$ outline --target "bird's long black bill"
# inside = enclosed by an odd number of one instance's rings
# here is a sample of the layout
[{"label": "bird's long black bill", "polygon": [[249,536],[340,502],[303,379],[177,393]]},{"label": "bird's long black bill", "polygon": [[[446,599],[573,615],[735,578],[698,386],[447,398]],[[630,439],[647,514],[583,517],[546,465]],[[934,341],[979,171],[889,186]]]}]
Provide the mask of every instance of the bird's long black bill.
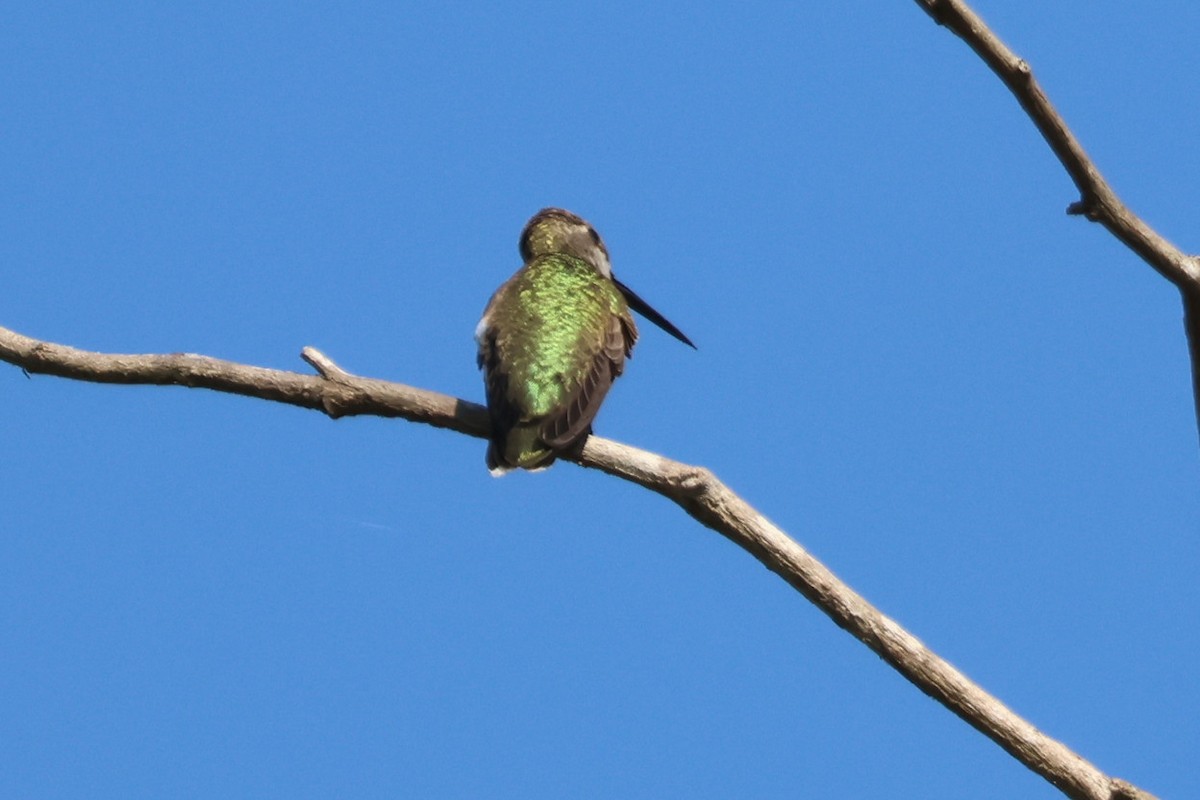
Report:
[{"label": "bird's long black bill", "polygon": [[613,277],[614,282],[629,304],[630,308],[675,338],[694,349],[697,349],[695,344],[681,331],[619,280]]}]

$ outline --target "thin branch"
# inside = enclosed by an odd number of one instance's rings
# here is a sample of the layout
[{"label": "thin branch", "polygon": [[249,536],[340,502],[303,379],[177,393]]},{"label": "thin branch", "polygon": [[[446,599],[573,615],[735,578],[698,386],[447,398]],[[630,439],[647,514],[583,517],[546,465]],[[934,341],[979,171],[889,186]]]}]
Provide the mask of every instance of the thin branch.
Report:
[{"label": "thin branch", "polygon": [[[1121,201],[1050,101],[1034,77],[1030,65],[1010,50],[964,0],[915,0],[939,24],[945,26],[963,40],[1007,86],[1040,132],[1079,190],[1080,199],[1068,206],[1066,213],[1083,216],[1102,225],[1182,292],[1187,306],[1189,296],[1200,296],[1200,258],[1188,255],[1158,233]],[[1198,425],[1200,431],[1200,349],[1192,342],[1190,356]]]},{"label": "thin branch", "polygon": [[[1109,777],[1061,743],[1038,731],[860,596],[798,544],[704,468],[689,465],[593,435],[579,452],[563,458],[635,483],[671,499],[699,522],[728,538],[790,584],[839,625],[868,646],[917,687],[937,700],[1072,798],[1083,800],[1148,799],[1152,796]],[[36,340],[0,327],[0,358],[27,371],[93,382],[190,386],[249,396],[319,410],[333,417],[365,414],[408,419],[482,438],[488,435],[487,411],[475,403],[403,385],[353,376],[314,348],[304,348],[303,358],[320,372],[318,376],[254,367],[192,354],[150,355],[116,355],[90,352]]]},{"label": "thin branch", "polygon": [[401,418],[450,429],[484,439],[490,427],[484,407],[433,392],[394,383],[351,376],[314,348],[305,348],[302,356],[322,374],[316,376],[246,365],[195,354],[106,354],[40,341],[0,327],[0,360],[22,367],[28,373],[39,373],[85,381],[116,384],[173,385],[207,389],[264,399],[321,411],[334,419],[345,416],[364,415]]},{"label": "thin branch", "polygon": [[[1200,364],[1200,293],[1193,291],[1183,291],[1184,323],[1190,357],[1193,365]],[[1194,367],[1192,373],[1192,383],[1197,419],[1200,420],[1200,371]]]}]

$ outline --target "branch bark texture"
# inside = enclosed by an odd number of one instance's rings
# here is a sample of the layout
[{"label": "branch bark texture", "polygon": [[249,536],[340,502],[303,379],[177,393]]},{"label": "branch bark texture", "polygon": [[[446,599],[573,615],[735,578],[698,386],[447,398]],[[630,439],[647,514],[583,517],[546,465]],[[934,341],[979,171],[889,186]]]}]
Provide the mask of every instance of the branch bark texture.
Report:
[{"label": "branch bark texture", "polygon": [[[728,538],[790,584],[841,627],[855,636],[926,694],[937,700],[1072,798],[1083,800],[1151,800],[1152,796],[1105,774],[1061,743],[1040,732],[869,603],[707,469],[679,462],[636,448],[591,435],[579,452],[561,457],[635,483],[672,500],[702,524]],[[86,381],[123,384],[180,385],[249,396],[318,410],[333,418],[352,415],[398,417],[486,439],[489,424],[486,410],[480,405],[422,389],[351,375],[314,348],[305,348],[301,356],[319,372],[313,375],[256,367],[194,354],[121,355],[91,352],[42,341],[0,327],[0,358],[27,371]]]},{"label": "branch bark texture", "polygon": [[1068,206],[1067,213],[1082,216],[1099,223],[1181,291],[1183,299],[1198,426],[1200,432],[1200,341],[1196,334],[1200,324],[1196,320],[1200,312],[1200,258],[1185,253],[1157,232],[1122,202],[1051,102],[1034,76],[1030,65],[1013,53],[964,0],[915,0],[940,25],[945,26],[966,43],[991,69],[1010,90],[1048,144],[1078,189],[1081,198]]}]

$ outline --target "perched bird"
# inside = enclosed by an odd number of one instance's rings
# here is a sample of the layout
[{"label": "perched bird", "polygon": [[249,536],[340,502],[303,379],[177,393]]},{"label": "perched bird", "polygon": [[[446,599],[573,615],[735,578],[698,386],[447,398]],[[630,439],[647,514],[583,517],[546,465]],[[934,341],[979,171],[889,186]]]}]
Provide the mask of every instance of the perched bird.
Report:
[{"label": "perched bird", "polygon": [[613,276],[607,249],[594,228],[575,214],[558,208],[543,208],[525,226],[518,245],[524,265],[493,294],[476,329],[478,364],[483,371],[492,430],[486,460],[492,475],[501,475],[516,468],[535,470],[549,466],[559,454],[572,448],[591,432],[591,424],[614,379],[620,375],[639,335],[630,311],[634,310],[690,347],[696,346],[680,331]]}]

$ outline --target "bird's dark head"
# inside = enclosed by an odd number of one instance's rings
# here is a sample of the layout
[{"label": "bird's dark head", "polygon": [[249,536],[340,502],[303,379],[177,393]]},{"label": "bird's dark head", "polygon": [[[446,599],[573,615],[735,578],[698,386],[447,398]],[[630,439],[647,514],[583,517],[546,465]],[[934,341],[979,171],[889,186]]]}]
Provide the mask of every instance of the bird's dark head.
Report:
[{"label": "bird's dark head", "polygon": [[564,254],[576,257],[589,264],[604,277],[611,277],[612,272],[608,252],[600,236],[592,226],[580,217],[566,210],[557,208],[546,208],[538,212],[527,222],[520,238],[519,246],[521,257],[525,263],[541,255],[554,254]]}]

